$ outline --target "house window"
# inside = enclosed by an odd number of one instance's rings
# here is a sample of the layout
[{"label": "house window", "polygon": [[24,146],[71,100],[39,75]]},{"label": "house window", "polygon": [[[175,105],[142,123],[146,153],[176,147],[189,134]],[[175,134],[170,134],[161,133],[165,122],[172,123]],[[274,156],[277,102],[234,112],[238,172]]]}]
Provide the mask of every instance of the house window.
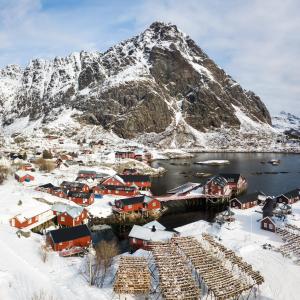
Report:
[{"label": "house window", "polygon": [[269,229],[272,230],[274,229],[274,225],[273,224],[269,224]]},{"label": "house window", "polygon": [[134,238],[133,237],[132,241],[135,245],[136,242],[136,239]]},{"label": "house window", "polygon": [[235,207],[236,203],[235,205],[235,202],[232,202],[232,206]]},{"label": "house window", "polygon": [[132,207],[132,205],[128,205],[128,208],[131,209]]},{"label": "house window", "polygon": [[268,224],[267,223],[263,223],[263,227],[266,228],[268,228]]},{"label": "house window", "polygon": [[64,222],[65,221],[65,217],[61,217],[61,221]]},{"label": "house window", "polygon": [[156,202],[153,202],[152,206],[155,207],[156,206]]}]

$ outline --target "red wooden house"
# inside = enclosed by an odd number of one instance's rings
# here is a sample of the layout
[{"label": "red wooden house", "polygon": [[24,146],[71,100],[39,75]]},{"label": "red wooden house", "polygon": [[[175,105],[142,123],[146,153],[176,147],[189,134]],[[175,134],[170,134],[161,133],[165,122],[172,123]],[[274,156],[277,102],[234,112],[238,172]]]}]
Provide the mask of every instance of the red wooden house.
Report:
[{"label": "red wooden house", "polygon": [[86,206],[90,205],[94,203],[94,195],[93,193],[75,192],[69,192],[68,194],[68,198],[69,200],[74,202],[79,205]]},{"label": "red wooden house", "polygon": [[170,240],[175,234],[175,232],[165,231],[165,228],[160,224],[156,221],[152,222],[148,224],[154,223],[153,225],[149,226],[146,223],[144,226],[134,225],[129,234],[129,243],[132,250],[142,249],[147,250],[149,250],[149,244],[152,242],[166,242]]},{"label": "red wooden house", "polygon": [[31,165],[33,164],[27,163],[25,164],[24,164],[20,166],[20,170],[27,171],[34,171],[34,167]]},{"label": "red wooden house", "polygon": [[115,200],[115,206],[113,207],[114,211],[119,212],[123,212],[127,213],[132,212],[138,212],[156,210],[161,208],[161,204],[160,201],[154,198],[145,195],[141,195],[141,196],[134,197]]},{"label": "red wooden house", "polygon": [[21,170],[20,170],[15,173],[15,178],[17,181],[22,183],[23,182],[30,182],[34,180],[34,177],[32,173],[30,172],[25,171]]},{"label": "red wooden house", "polygon": [[42,224],[54,218],[54,214],[53,214],[52,210],[46,209],[48,210],[40,210],[40,209],[34,212],[31,210],[27,213],[25,212],[21,214],[19,214],[10,219],[10,225],[17,228],[22,229],[33,225],[34,224]]},{"label": "red wooden house", "polygon": [[62,203],[56,203],[52,205],[52,210],[57,217],[57,223],[61,225],[69,227],[76,226],[83,224],[87,221],[88,216],[88,212],[85,208],[78,206],[73,206]]},{"label": "red wooden house", "polygon": [[61,251],[65,249],[69,249],[75,247],[82,247],[84,248],[89,246],[91,242],[91,234],[89,228],[85,225],[78,225],[80,226],[69,227],[53,230],[47,233],[47,244],[51,245],[52,249],[55,251]]},{"label": "red wooden house", "polygon": [[109,185],[101,186],[103,185],[98,185],[93,188],[93,192],[94,194],[109,195],[128,196],[134,196],[139,194],[139,192],[137,188],[136,187],[132,187],[116,185]]},{"label": "red wooden house", "polygon": [[281,203],[292,204],[300,200],[300,189],[295,189],[293,190],[288,192],[284,194],[282,194],[276,197],[277,201],[277,202]]},{"label": "red wooden house", "polygon": [[260,193],[253,193],[240,198],[242,199],[235,198],[230,200],[229,203],[230,207],[235,208],[241,209],[245,209],[250,208],[257,205],[258,203],[258,195],[259,197]]},{"label": "red wooden house", "polygon": [[60,187],[58,187],[54,186],[52,189],[52,190],[51,194],[58,197],[63,198],[68,198],[68,191]]},{"label": "red wooden house", "polygon": [[115,158],[118,159],[123,159],[128,158],[135,159],[135,153],[132,151],[118,151],[116,152],[115,153]]},{"label": "red wooden house", "polygon": [[272,217],[268,216],[264,217],[261,221],[261,229],[273,232],[276,232],[276,223]]},{"label": "red wooden house", "polygon": [[204,186],[204,193],[208,195],[218,196],[223,197],[230,197],[232,192],[230,186],[227,181],[224,177],[217,175],[219,176],[215,176],[208,181]]},{"label": "red wooden house", "polygon": [[115,176],[111,176],[107,178],[104,178],[104,179],[101,183],[102,186],[124,186],[126,185],[124,180],[119,176],[117,175],[113,175]]},{"label": "red wooden house", "polygon": [[53,188],[56,187],[52,184],[50,183],[46,183],[48,184],[41,185],[35,188],[35,190],[43,192],[52,194]]},{"label": "red wooden house", "polygon": [[95,172],[97,171],[87,170],[80,170],[78,173],[77,177],[79,178],[83,178],[87,179],[88,178],[92,178],[92,179],[96,178],[97,173]]},{"label": "red wooden house", "polygon": [[233,195],[237,195],[241,193],[247,189],[248,184],[246,178],[244,177],[240,174],[236,174],[222,173],[224,174],[220,174],[220,176],[226,179],[228,184],[232,191]]},{"label": "red wooden house", "polygon": [[76,182],[63,181],[60,186],[64,189],[69,191],[76,192],[89,192],[90,190],[89,186],[86,184],[79,182],[74,181]]},{"label": "red wooden house", "polygon": [[130,186],[136,186],[141,190],[148,190],[151,188],[151,184],[150,177],[147,175],[119,175],[125,183],[125,185]]}]

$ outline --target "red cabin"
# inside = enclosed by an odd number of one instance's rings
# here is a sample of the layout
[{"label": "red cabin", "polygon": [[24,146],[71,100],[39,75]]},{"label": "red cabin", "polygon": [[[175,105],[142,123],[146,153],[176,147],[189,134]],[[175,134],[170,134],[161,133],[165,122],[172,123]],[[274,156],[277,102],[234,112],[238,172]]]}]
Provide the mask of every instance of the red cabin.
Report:
[{"label": "red cabin", "polygon": [[273,232],[276,232],[276,224],[274,220],[269,216],[267,216],[261,220],[261,229]]},{"label": "red cabin", "polygon": [[247,189],[248,184],[246,178],[244,177],[240,174],[229,174],[225,173],[227,174],[220,174],[220,176],[226,179],[228,184],[234,195],[237,195],[241,193]]},{"label": "red cabin", "polygon": [[53,230],[47,233],[47,244],[51,245],[52,249],[55,251],[61,251],[65,249],[69,249],[75,247],[82,247],[84,248],[89,246],[91,242],[91,235],[90,231],[86,225],[78,225],[80,226],[61,228],[62,229]]},{"label": "red cabin", "polygon": [[147,175],[120,175],[120,176],[125,183],[126,186],[136,186],[141,190],[148,190],[151,188],[151,184],[150,177]]},{"label": "red cabin", "polygon": [[95,171],[87,170],[80,170],[78,173],[78,178],[92,178],[92,179],[96,178],[97,174]]},{"label": "red cabin", "polygon": [[124,181],[120,176],[116,175],[109,177],[103,180],[101,184],[103,186],[125,186],[125,182]]},{"label": "red cabin", "polygon": [[159,200],[156,199],[145,195],[141,195],[136,197],[120,199],[115,201],[115,205],[114,210],[120,212],[134,212],[147,211],[159,209],[161,208],[161,204]]},{"label": "red cabin", "polygon": [[227,181],[224,177],[220,176],[216,176],[212,178],[205,184],[204,189],[204,193],[208,195],[218,196],[223,197],[230,197],[232,191]]},{"label": "red cabin", "polygon": [[83,224],[87,221],[88,216],[88,212],[85,208],[81,207],[68,205],[63,203],[55,203],[52,207],[53,213],[57,216],[57,220],[58,224],[69,227],[75,226]]},{"label": "red cabin", "polygon": [[94,203],[94,194],[90,193],[78,192],[69,192],[68,194],[68,198],[69,200],[74,202],[79,205],[86,206],[90,205]]},{"label": "red cabin", "polygon": [[247,195],[241,199],[234,198],[229,201],[229,204],[231,208],[245,209],[250,208],[257,205],[258,203],[258,198],[260,194],[258,193],[255,193]]},{"label": "red cabin", "polygon": [[67,190],[61,189],[63,188],[57,187],[56,186],[52,188],[52,190],[51,194],[58,197],[63,198],[68,198],[68,195]]},{"label": "red cabin", "polygon": [[47,210],[34,212],[30,211],[27,213],[20,214],[10,219],[10,225],[17,228],[21,229],[25,228],[34,224],[42,224],[54,218],[55,217],[52,211],[53,210]]},{"label": "red cabin", "polygon": [[281,203],[292,204],[300,200],[300,189],[295,189],[293,190],[288,192],[284,194],[282,194],[276,197],[277,201],[277,202]]},{"label": "red cabin", "polygon": [[115,185],[108,185],[104,186],[98,185],[100,186],[96,186],[92,189],[95,194],[108,195],[128,196],[134,196],[139,194],[139,192],[137,188],[135,187],[121,186]]},{"label": "red cabin", "polygon": [[84,192],[88,193],[90,190],[89,186],[86,184],[79,182],[75,182],[63,181],[60,186],[64,189],[65,189],[69,191],[76,192]]},{"label": "red cabin", "polygon": [[30,182],[34,180],[34,176],[30,173],[32,172],[22,171],[24,170],[20,170],[15,173],[15,178],[17,181],[22,183],[23,182]]},{"label": "red cabin", "polygon": [[131,151],[117,151],[119,152],[115,152],[115,158],[118,159],[122,159],[129,158],[134,159],[135,157],[135,153]]}]

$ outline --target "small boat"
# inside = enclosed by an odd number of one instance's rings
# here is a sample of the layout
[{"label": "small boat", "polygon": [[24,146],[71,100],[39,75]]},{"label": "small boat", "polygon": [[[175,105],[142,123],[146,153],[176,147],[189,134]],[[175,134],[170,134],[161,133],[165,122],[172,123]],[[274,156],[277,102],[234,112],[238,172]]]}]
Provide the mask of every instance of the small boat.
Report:
[{"label": "small boat", "polygon": [[210,173],[206,173],[198,172],[194,175],[197,177],[207,177],[213,175]]},{"label": "small boat", "polygon": [[280,160],[273,159],[267,162],[271,164],[274,165],[279,165],[280,164]]}]

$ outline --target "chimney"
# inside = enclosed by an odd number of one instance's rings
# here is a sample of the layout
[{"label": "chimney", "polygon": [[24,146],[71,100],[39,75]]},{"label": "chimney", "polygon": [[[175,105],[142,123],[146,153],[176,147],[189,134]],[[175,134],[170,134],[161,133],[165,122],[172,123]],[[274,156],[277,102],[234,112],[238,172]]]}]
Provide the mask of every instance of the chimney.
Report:
[{"label": "chimney", "polygon": [[156,231],[156,229],[154,225],[153,224],[151,231],[154,232]]}]

